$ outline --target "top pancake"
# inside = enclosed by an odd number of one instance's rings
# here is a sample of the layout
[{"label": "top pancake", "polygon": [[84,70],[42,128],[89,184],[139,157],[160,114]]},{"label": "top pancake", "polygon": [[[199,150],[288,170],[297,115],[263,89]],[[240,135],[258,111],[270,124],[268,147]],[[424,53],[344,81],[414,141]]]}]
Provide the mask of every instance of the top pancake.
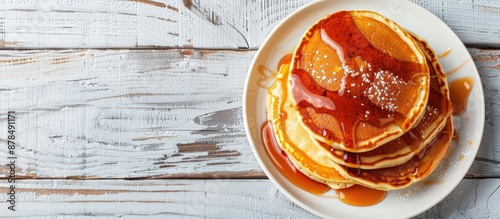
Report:
[{"label": "top pancake", "polygon": [[438,57],[425,40],[413,34],[411,34],[421,50],[425,54],[430,71],[430,89],[429,96],[425,112],[418,124],[400,137],[385,144],[373,150],[365,152],[357,153],[348,152],[331,147],[322,142],[315,141],[321,149],[322,148],[332,161],[345,166],[353,168],[368,169],[374,169],[394,166],[402,164],[417,154],[433,139],[438,135],[445,125],[447,118],[451,115],[453,107],[449,97],[449,92],[447,82],[447,76],[439,64]]},{"label": "top pancake", "polygon": [[289,84],[288,92],[302,126],[313,138],[334,148],[352,152],[362,152],[372,150],[389,141],[393,140],[409,130],[416,124],[423,114],[429,93],[429,70],[424,56],[413,39],[395,23],[374,12],[364,11],[343,11],[328,16],[312,26],[304,36],[294,53],[288,78]]}]

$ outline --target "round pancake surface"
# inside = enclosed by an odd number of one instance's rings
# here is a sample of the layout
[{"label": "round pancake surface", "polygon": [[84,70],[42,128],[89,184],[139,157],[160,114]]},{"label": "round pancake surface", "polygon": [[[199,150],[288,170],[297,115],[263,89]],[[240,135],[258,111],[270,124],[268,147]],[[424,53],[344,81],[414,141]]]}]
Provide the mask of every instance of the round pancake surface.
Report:
[{"label": "round pancake surface", "polygon": [[288,92],[302,126],[313,138],[334,148],[352,152],[362,152],[372,150],[400,136],[414,126],[423,114],[429,93],[429,70],[424,56],[412,38],[395,23],[373,12],[365,11],[342,11],[331,15],[321,20],[310,28],[294,52],[288,79],[289,83]]},{"label": "round pancake surface", "polygon": [[339,164],[353,168],[368,169],[375,169],[389,167],[399,165],[410,159],[417,154],[444,128],[447,118],[451,115],[453,107],[448,94],[447,76],[439,64],[438,58],[435,53],[425,40],[413,34],[412,35],[419,46],[426,56],[430,71],[430,91],[425,113],[417,125],[400,137],[385,144],[371,151],[358,153],[354,153],[336,149],[316,140],[315,143],[324,150],[331,160]]},{"label": "round pancake surface", "polygon": [[308,134],[299,124],[296,114],[291,108],[291,104],[287,96],[287,84],[284,77],[289,69],[289,64],[285,64],[281,67],[275,82],[269,89],[266,102],[268,120],[271,121],[277,142],[281,149],[286,153],[288,158],[295,167],[301,172],[313,180],[326,184],[335,189],[348,187],[352,185],[352,181],[344,178],[332,165],[325,153],[315,146]]}]

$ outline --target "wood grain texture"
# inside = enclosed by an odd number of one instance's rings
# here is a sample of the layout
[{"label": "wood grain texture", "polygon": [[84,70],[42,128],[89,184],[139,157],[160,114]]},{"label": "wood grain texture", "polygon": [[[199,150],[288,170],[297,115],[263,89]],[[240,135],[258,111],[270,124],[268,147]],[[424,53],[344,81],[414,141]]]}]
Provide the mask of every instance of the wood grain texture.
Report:
[{"label": "wood grain texture", "polygon": [[[270,217],[279,218],[290,216],[302,218],[309,217],[310,214],[287,200],[268,180],[141,180],[137,181],[107,180],[86,181],[82,180],[23,180],[18,183],[18,210],[14,213],[10,213],[9,216],[47,218],[62,217],[76,217],[81,218],[93,216],[102,217],[115,217],[128,218],[132,217],[165,218],[233,218],[251,217],[255,218]],[[278,204],[278,209],[268,203]],[[4,193],[9,192],[4,189],[0,189]]]},{"label": "wood grain texture", "polygon": [[[3,215],[15,218],[86,218],[91,216],[99,218],[135,218],[139,217],[156,218],[318,218],[299,207],[290,201],[268,180],[136,180],[132,181],[116,180],[22,180],[17,182],[17,199],[16,212],[1,211]],[[495,203],[500,203],[500,179],[464,179],[451,194],[434,207],[414,218],[500,218],[500,210]],[[0,195],[9,192],[4,186],[0,186]],[[0,208],[6,208],[6,203],[1,203]],[[409,199],[401,201],[412,201]]]},{"label": "wood grain texture", "polygon": [[485,123],[483,135],[480,148],[471,169],[474,170],[469,173],[471,177],[500,177],[500,139],[498,127],[500,127],[500,50],[484,50],[470,49],[469,51],[479,71],[484,91],[485,101],[485,108],[486,112],[485,117]]},{"label": "wood grain texture", "polygon": [[[241,106],[244,81],[249,64],[255,51],[160,50],[62,50],[30,51],[0,51],[0,104],[0,157],[7,157],[6,128],[6,114],[8,110],[15,110],[17,115],[18,173],[21,178],[139,178],[143,177],[162,178],[241,178],[265,177],[254,158],[244,132]],[[500,85],[500,50],[469,49],[481,74],[486,100],[486,126],[481,146],[475,162],[469,172],[468,177],[500,177],[500,148],[498,136],[500,125],[499,89]],[[4,158],[0,163],[0,177],[6,177],[7,169]]]},{"label": "wood grain texture", "polygon": [[[15,110],[17,115],[18,145],[19,173],[28,177],[172,177],[178,177],[223,176],[226,172],[235,173],[234,177],[263,176],[253,157],[244,133],[241,108],[242,86],[253,52],[174,50],[169,51],[89,50],[72,50],[68,51],[1,51],[0,96],[2,118],[6,118],[7,110]],[[2,136],[0,156],[7,157],[6,136]],[[0,121],[1,132],[6,134],[6,119]],[[4,164],[1,168],[3,176],[6,170]]]},{"label": "wood grain texture", "polygon": [[[230,1],[218,0],[203,1],[195,0],[157,0],[153,1],[135,0],[72,0],[68,1],[52,0],[0,0],[0,47],[9,48],[126,48],[177,47],[239,49],[258,48],[269,33],[278,23],[291,13],[312,0]],[[491,44],[500,47],[500,0],[465,0],[461,1],[449,0],[411,0],[436,15],[452,28],[466,44]],[[391,8],[392,4],[387,6],[389,11]],[[397,6],[397,0],[393,1]]]}]

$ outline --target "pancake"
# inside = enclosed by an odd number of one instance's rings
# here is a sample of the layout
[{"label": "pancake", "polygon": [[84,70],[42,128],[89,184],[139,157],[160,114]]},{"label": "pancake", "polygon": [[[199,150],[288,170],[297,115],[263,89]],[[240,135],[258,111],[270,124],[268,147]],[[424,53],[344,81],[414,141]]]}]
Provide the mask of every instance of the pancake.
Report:
[{"label": "pancake", "polygon": [[288,92],[301,126],[315,139],[336,149],[359,153],[372,150],[399,137],[412,128],[422,118],[429,93],[429,70],[424,56],[413,39],[395,23],[374,12],[364,11],[343,11],[331,15],[319,21],[309,29],[294,52],[288,79],[289,83]]},{"label": "pancake", "polygon": [[344,178],[332,165],[325,153],[315,146],[308,134],[299,124],[296,113],[292,109],[287,93],[287,84],[284,76],[285,76],[289,69],[289,64],[284,64],[280,69],[275,82],[269,89],[266,102],[267,114],[268,120],[271,121],[277,142],[281,149],[286,153],[288,158],[295,167],[301,172],[310,178],[318,182],[326,184],[335,189],[348,187],[352,185],[352,181]]},{"label": "pancake", "polygon": [[401,189],[425,178],[435,169],[446,153],[452,140],[453,132],[452,117],[450,116],[446,119],[446,124],[443,130],[419,153],[411,159],[403,164],[397,166],[385,168],[369,170],[365,170],[356,168],[351,168],[341,165],[332,162],[339,172],[347,178],[351,179],[361,185],[381,190],[388,190]]},{"label": "pancake", "polygon": [[439,63],[436,54],[430,47],[425,40],[413,34],[411,34],[425,55],[430,71],[430,89],[429,96],[424,115],[417,125],[400,137],[385,144],[373,150],[367,152],[357,153],[348,152],[341,150],[335,149],[324,143],[315,140],[315,143],[324,150],[327,155],[333,162],[353,168],[368,169],[375,169],[399,165],[407,161],[420,152],[443,129],[446,123],[446,118],[451,115],[453,108],[451,101],[449,99],[449,94],[446,75]]}]

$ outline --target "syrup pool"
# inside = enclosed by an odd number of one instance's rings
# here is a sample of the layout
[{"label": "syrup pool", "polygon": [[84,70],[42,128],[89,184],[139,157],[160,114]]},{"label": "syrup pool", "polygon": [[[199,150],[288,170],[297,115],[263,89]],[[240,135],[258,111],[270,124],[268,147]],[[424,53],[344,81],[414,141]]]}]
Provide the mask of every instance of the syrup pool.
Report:
[{"label": "syrup pool", "polygon": [[466,109],[470,93],[471,92],[474,85],[474,79],[470,77],[463,77],[450,82],[449,86],[450,92],[450,99],[453,104],[453,115],[459,115],[463,113]]},{"label": "syrup pool", "polygon": [[[315,195],[322,195],[331,189],[330,187],[324,184],[312,180],[295,168],[293,164],[289,160],[285,152],[281,150],[276,140],[271,122],[268,121],[263,124],[261,128],[261,132],[262,140],[265,150],[274,166],[278,169],[279,172],[293,184],[303,190]],[[382,201],[385,197],[387,192],[385,191],[373,189],[358,185],[354,185],[350,187],[336,190],[338,199],[344,203],[354,206],[372,206]]]}]

